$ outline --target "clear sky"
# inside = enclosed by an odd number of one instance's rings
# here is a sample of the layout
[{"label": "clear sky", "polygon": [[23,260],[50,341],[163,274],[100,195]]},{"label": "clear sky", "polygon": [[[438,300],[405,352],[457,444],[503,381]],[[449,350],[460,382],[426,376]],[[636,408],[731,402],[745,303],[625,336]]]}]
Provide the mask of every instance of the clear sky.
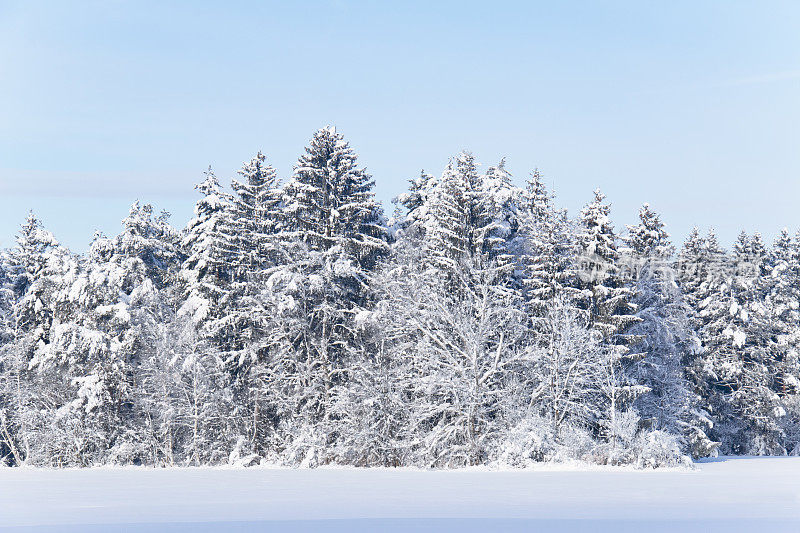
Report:
[{"label": "clear sky", "polygon": [[84,251],[96,229],[113,235],[135,199],[172,211],[174,225],[183,227],[198,196],[192,188],[210,163],[225,183],[251,155],[262,149],[284,179],[315,129],[334,123],[349,140],[377,181],[377,195],[387,205],[421,169],[438,173],[457,150],[470,149],[485,166],[503,157],[520,185],[534,166],[542,171],[564,207],[575,213],[599,186],[609,198],[617,228],[635,221],[639,204],[650,201],[680,244],[692,226],[714,226],[727,245],[741,229],[760,231],[770,240],[780,227],[800,228],[800,1],[462,2],[121,2],[0,2],[0,246],[9,246],[28,209],[33,209],[64,244]]}]

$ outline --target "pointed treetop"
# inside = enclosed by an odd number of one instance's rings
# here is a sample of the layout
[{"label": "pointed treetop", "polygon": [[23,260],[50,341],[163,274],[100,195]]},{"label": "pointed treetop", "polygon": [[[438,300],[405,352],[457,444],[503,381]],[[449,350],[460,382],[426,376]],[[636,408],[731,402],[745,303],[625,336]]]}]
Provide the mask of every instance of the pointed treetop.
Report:
[{"label": "pointed treetop", "polygon": [[788,228],[784,227],[776,238],[774,242],[773,247],[778,249],[789,250],[792,244],[792,238]]},{"label": "pointed treetop", "polygon": [[58,246],[59,244],[51,232],[44,229],[41,222],[31,209],[22,225],[16,239],[17,243],[17,249],[38,245],[45,246]]},{"label": "pointed treetop", "polygon": [[260,150],[250,161],[243,163],[242,168],[237,173],[245,179],[248,185],[259,186],[266,182],[268,178],[274,175],[274,169],[270,166],[266,164],[266,158]]},{"label": "pointed treetop", "polygon": [[713,227],[710,227],[705,240],[706,247],[706,251],[712,254],[724,254],[724,249],[720,245]]},{"label": "pointed treetop", "polygon": [[664,259],[671,256],[674,251],[659,215],[650,208],[649,204],[645,203],[642,207],[639,212],[640,223],[635,226],[627,226],[629,234],[626,239],[628,245],[635,253],[641,257],[652,257]]},{"label": "pointed treetop", "polygon": [[208,169],[202,173],[205,177],[203,181],[196,185],[195,188],[205,195],[208,196],[218,193],[221,189],[219,182],[212,169],[211,165],[209,165]]},{"label": "pointed treetop", "polygon": [[600,231],[608,231],[613,233],[613,228],[609,218],[611,206],[603,203],[606,197],[599,188],[594,191],[594,199],[583,208],[580,213],[581,218],[585,226],[588,228],[598,227]]},{"label": "pointed treetop", "polygon": [[605,200],[606,196],[601,192],[600,188],[598,188],[593,191],[595,196],[595,198],[594,202],[599,204],[603,202]]}]

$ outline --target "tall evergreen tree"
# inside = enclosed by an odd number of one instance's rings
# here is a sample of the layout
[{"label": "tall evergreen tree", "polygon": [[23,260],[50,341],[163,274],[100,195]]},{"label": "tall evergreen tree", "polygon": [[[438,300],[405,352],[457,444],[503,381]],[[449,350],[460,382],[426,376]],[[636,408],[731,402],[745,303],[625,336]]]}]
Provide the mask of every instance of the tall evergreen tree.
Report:
[{"label": "tall evergreen tree", "polygon": [[482,243],[477,243],[474,238],[475,222],[474,216],[477,206],[470,204],[479,183],[479,177],[474,159],[467,153],[463,153],[450,162],[429,197],[429,205],[422,220],[424,238],[434,266],[446,272],[456,268],[459,262],[472,257],[473,253],[482,249]]},{"label": "tall evergreen tree", "polygon": [[425,221],[428,215],[428,210],[432,203],[430,198],[439,180],[434,176],[422,170],[419,177],[409,180],[409,192],[398,195],[394,201],[405,209],[405,216],[396,223],[402,230],[415,232],[420,236],[419,234],[424,231]]},{"label": "tall evergreen tree", "polygon": [[620,255],[618,248],[618,239],[610,219],[610,205],[603,202],[606,196],[596,189],[594,200],[585,206],[580,213],[576,237],[579,266],[579,284],[589,317],[589,323],[601,333],[606,341],[616,344],[626,344],[625,334],[630,325],[638,321],[632,314],[634,308],[630,301],[633,295],[633,289],[625,283],[624,275],[619,271]]},{"label": "tall evergreen tree", "polygon": [[233,200],[233,212],[235,232],[237,278],[247,281],[271,264],[275,263],[276,257],[274,237],[281,225],[281,210],[282,194],[274,168],[266,163],[266,157],[260,152],[238,171],[243,181],[232,180],[232,188],[236,194]]},{"label": "tall evergreen tree", "polygon": [[524,288],[525,300],[529,315],[536,321],[544,317],[549,311],[552,301],[558,297],[565,297],[564,305],[578,296],[577,274],[575,260],[574,230],[565,212],[557,209],[553,206],[551,193],[547,189],[539,172],[534,170],[522,196],[520,223],[520,229],[515,247],[516,255],[519,259],[521,284]]},{"label": "tall evergreen tree", "polygon": [[638,341],[639,337],[630,334],[630,327],[641,320],[634,315],[635,307],[631,301],[634,295],[633,289],[620,270],[620,253],[618,249],[618,239],[610,219],[610,205],[605,203],[605,196],[596,189],[594,200],[585,206],[580,213],[576,236],[579,266],[578,283],[590,326],[597,331],[610,349],[604,363],[607,369],[604,389],[608,403],[606,419],[601,421],[599,430],[611,441],[612,449],[609,455],[614,456],[620,429],[620,422],[640,394],[647,391],[647,387],[637,384],[632,374],[632,365],[642,357],[641,353],[630,352],[630,347]]},{"label": "tall evergreen tree", "polygon": [[307,244],[311,250],[354,260],[358,269],[370,269],[386,250],[386,230],[380,206],[375,200],[373,190],[374,182],[365,169],[357,167],[357,155],[334,127],[327,127],[316,132],[310,144],[295,166],[294,173],[285,190],[286,231],[292,236]]},{"label": "tall evergreen tree", "polygon": [[235,246],[234,237],[236,227],[232,215],[232,197],[222,189],[210,166],[204,180],[195,187],[203,196],[196,204],[194,217],[188,224],[181,244],[187,256],[181,267],[180,277],[185,286],[184,293],[184,302],[181,308],[181,313],[190,316],[199,323],[204,323],[208,332],[212,336],[219,333],[219,324],[209,325],[207,321],[220,318],[222,310],[220,304],[229,289],[233,274],[232,267]]},{"label": "tall evergreen tree", "polygon": [[699,339],[692,328],[691,309],[685,301],[678,285],[671,261],[674,249],[658,215],[646,203],[639,212],[640,224],[628,227],[626,258],[626,266],[629,270],[635,290],[633,300],[639,322],[632,326],[630,332],[642,340],[632,347],[633,352],[645,354],[643,358],[634,364],[632,371],[636,381],[650,389],[636,400],[635,405],[643,418],[655,421],[658,428],[680,436],[687,450],[695,457],[707,456],[715,452],[717,443],[712,442],[705,433],[710,430],[707,416],[698,410],[698,399],[692,391],[684,371],[685,366],[696,357],[700,350]]},{"label": "tall evergreen tree", "polygon": [[325,453],[336,437],[332,427],[332,408],[337,387],[348,381],[349,369],[358,363],[359,352],[356,342],[354,319],[370,302],[371,292],[369,278],[378,261],[388,250],[387,233],[381,209],[372,192],[374,182],[364,169],[358,167],[356,154],[335,128],[327,127],[316,132],[305,154],[301,156],[284,191],[286,222],[280,238],[293,249],[293,264],[287,264],[273,280],[303,280],[298,283],[279,283],[289,292],[286,296],[299,303],[290,307],[288,321],[297,328],[290,360],[284,360],[286,353],[280,353],[270,366],[279,369],[283,380],[296,380],[290,387],[292,397],[285,412],[285,421],[293,425],[289,433],[291,454],[311,464],[326,460]]},{"label": "tall evergreen tree", "polygon": [[0,349],[0,429],[0,435],[15,464],[36,464],[41,455],[38,451],[52,440],[43,430],[47,426],[46,414],[50,408],[51,384],[45,381],[35,367],[40,354],[50,348],[51,332],[54,327],[54,302],[57,298],[61,278],[74,262],[71,256],[41,224],[37,217],[30,213],[17,236],[16,246],[9,252],[8,267],[8,278],[11,290],[6,294],[13,300],[11,320],[13,326],[12,339]]}]

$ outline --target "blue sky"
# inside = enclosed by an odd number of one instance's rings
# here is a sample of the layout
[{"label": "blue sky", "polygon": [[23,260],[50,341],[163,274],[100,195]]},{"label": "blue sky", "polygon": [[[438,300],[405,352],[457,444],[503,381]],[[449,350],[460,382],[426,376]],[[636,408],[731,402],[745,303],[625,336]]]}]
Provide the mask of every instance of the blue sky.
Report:
[{"label": "blue sky", "polygon": [[0,2],[0,246],[9,246],[28,209],[33,209],[61,241],[77,250],[85,250],[95,230],[116,234],[131,202],[138,199],[173,212],[173,224],[183,227],[197,197],[193,187],[210,163],[225,182],[245,160],[261,149],[285,179],[314,129],[332,123],[345,134],[377,181],[377,196],[387,204],[423,168],[437,174],[456,151],[470,149],[485,166],[503,158],[520,184],[535,166],[543,172],[562,205],[575,213],[599,186],[609,198],[617,228],[635,221],[639,205],[646,201],[661,213],[676,241],[681,243],[692,226],[714,226],[726,244],[742,229],[761,232],[770,240],[780,227],[800,228],[800,2],[677,1],[665,2],[227,2]]}]

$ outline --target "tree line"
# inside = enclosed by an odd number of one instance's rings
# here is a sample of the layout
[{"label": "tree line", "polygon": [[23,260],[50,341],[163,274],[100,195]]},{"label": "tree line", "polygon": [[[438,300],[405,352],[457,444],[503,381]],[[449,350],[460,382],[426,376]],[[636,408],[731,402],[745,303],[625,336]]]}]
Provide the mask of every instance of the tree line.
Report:
[{"label": "tree line", "polygon": [[193,219],[179,232],[149,205],[135,203],[116,237],[97,234],[86,254],[70,253],[31,213],[20,229],[14,246],[0,254],[0,464],[45,466],[254,464],[455,467],[483,464],[509,466],[574,459],[606,464],[675,465],[715,454],[800,454],[800,239],[784,230],[770,247],[757,235],[742,234],[728,253],[712,233],[693,232],[677,252],[658,215],[645,203],[636,224],[617,234],[604,195],[598,191],[574,218],[558,207],[537,170],[518,188],[502,162],[483,171],[468,151],[453,157],[439,176],[422,172],[396,200],[396,211],[387,219],[373,195],[374,182],[341,134],[329,127],[317,131],[285,184],[259,152],[225,189],[209,167],[200,185]]}]

